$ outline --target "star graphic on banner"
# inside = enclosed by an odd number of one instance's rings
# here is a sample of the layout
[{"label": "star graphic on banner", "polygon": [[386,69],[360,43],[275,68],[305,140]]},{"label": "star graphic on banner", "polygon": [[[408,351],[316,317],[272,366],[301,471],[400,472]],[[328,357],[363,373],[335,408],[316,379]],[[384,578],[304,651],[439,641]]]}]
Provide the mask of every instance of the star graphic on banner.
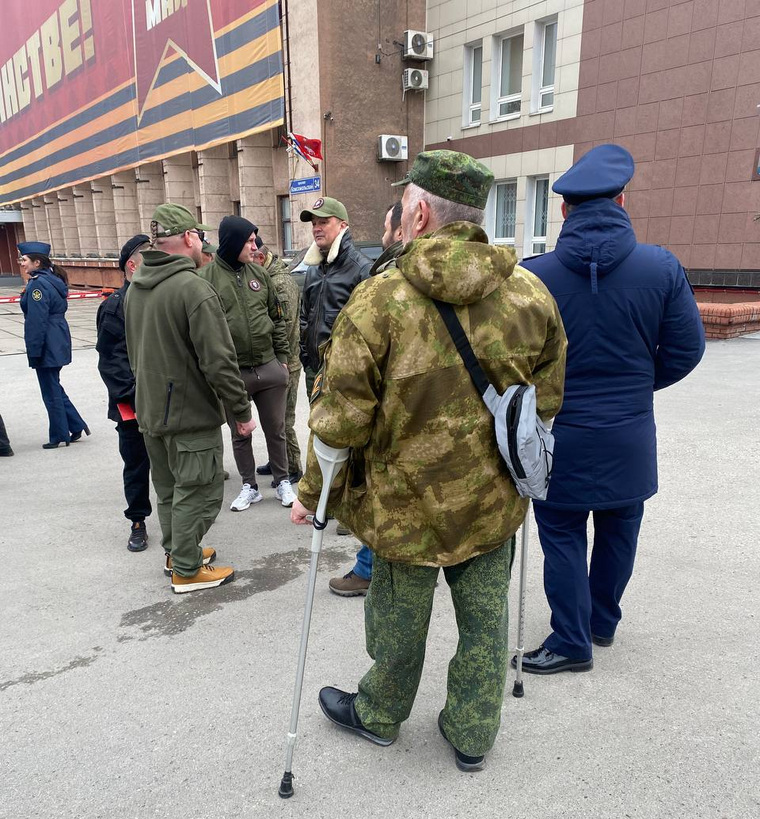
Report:
[{"label": "star graphic on banner", "polygon": [[135,74],[138,108],[138,123],[143,115],[147,99],[154,87],[159,72],[168,50],[173,49],[211,86],[222,93],[215,42],[210,0],[132,0]]}]

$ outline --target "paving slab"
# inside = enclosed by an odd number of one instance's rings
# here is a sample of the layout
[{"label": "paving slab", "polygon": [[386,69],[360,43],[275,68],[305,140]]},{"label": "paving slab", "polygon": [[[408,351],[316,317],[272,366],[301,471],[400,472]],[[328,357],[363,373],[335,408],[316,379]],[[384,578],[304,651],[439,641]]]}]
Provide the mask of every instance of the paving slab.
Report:
[{"label": "paving slab", "polygon": [[[295,761],[295,796],[285,803],[276,796],[283,766],[309,555],[310,531],[293,525],[267,485],[263,502],[240,514],[227,508],[239,489],[230,448],[226,451],[225,505],[206,542],[237,569],[236,582],[217,590],[174,596],[165,577],[155,514],[147,521],[152,544],[141,554],[128,553],[116,433],[106,417],[106,393],[96,371],[96,352],[83,343],[61,375],[66,390],[91,427],[93,436],[67,448],[43,452],[47,422],[34,375],[20,353],[0,356],[0,406],[17,456],[0,460],[0,598],[4,620],[0,674],[0,817],[168,818],[263,817],[568,817],[742,818],[760,816],[758,713],[760,678],[754,661],[760,636],[757,596],[760,561],[758,545],[760,390],[760,342],[738,339],[709,344],[704,362],[689,379],[656,396],[660,459],[660,493],[646,505],[636,570],[624,600],[624,616],[613,648],[596,649],[592,673],[526,678],[522,701],[505,692],[500,735],[481,774],[460,774],[436,728],[436,716],[444,701],[447,664],[457,642],[454,615],[445,581],[437,589],[424,672],[415,707],[396,744],[384,750],[340,731],[324,719],[315,700],[322,684],[353,690],[369,662],[364,649],[362,600],[337,598],[326,589],[329,576],[349,569],[357,543],[327,527],[319,574]],[[541,558],[533,527],[529,565],[526,648],[536,647],[549,631],[549,614],[541,586]],[[82,337],[92,338],[95,305],[83,303],[68,313],[83,316]],[[298,406],[298,431],[303,445],[307,438],[307,403]],[[512,592],[511,645],[515,639],[516,581]],[[256,458],[265,459],[262,434],[256,433]]]}]

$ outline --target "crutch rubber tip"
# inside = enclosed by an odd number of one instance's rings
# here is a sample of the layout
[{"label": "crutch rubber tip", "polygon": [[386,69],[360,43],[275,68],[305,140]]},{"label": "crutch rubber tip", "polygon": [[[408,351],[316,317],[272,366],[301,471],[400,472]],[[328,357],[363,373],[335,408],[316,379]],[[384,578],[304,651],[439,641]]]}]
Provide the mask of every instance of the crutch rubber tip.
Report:
[{"label": "crutch rubber tip", "polygon": [[286,799],[292,797],[294,793],[293,784],[293,773],[286,771],[283,776],[278,792],[278,794],[281,798]]},{"label": "crutch rubber tip", "polygon": [[513,687],[513,691],[512,693],[515,698],[521,698],[524,696],[524,692],[523,683],[515,681]]}]

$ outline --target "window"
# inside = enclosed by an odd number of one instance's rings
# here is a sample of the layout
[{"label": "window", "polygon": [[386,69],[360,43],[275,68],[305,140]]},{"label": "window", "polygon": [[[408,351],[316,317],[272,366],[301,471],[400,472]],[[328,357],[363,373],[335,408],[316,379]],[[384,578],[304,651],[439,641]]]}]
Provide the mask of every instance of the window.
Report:
[{"label": "window", "polygon": [[482,63],[483,51],[482,44],[465,47],[465,63],[466,89],[465,98],[466,102],[465,115],[465,126],[479,124],[481,120],[482,102]]},{"label": "window", "polygon": [[496,183],[496,204],[494,238],[495,242],[515,245],[517,204],[517,181],[512,181]]},{"label": "window", "polygon": [[499,42],[499,50],[495,53],[500,54],[499,64],[500,68],[500,75],[495,110],[495,118],[504,118],[519,115],[521,108],[522,74],[522,64],[524,40],[523,34],[502,38]]},{"label": "window", "polygon": [[288,195],[279,197],[279,209],[281,225],[282,247],[283,255],[293,251],[292,221],[291,216],[291,203]]},{"label": "window", "polygon": [[530,180],[533,195],[529,200],[532,211],[532,227],[529,250],[530,255],[545,253],[548,224],[549,177],[538,177]]},{"label": "window", "polygon": [[557,37],[557,20],[544,23],[540,27],[540,84],[538,90],[538,110],[552,108],[554,103],[554,89]]}]

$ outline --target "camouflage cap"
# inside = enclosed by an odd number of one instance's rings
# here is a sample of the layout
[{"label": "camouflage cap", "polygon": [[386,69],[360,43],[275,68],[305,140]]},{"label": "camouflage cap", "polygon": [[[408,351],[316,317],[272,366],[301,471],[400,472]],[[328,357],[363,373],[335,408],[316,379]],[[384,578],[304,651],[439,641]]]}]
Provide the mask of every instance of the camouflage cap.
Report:
[{"label": "camouflage cap", "polygon": [[493,173],[482,163],[467,154],[448,150],[433,150],[419,153],[405,178],[393,184],[393,187],[412,183],[434,195],[450,201],[484,210],[494,178]]},{"label": "camouflage cap", "polygon": [[166,203],[158,206],[154,211],[151,223],[151,231],[153,238],[177,235],[189,230],[211,230],[212,228],[199,222],[188,209],[181,205],[170,203]]},{"label": "camouflage cap", "polygon": [[348,216],[346,208],[341,202],[336,199],[328,197],[321,197],[315,201],[312,208],[303,210],[300,215],[300,221],[305,222],[310,222],[313,216],[320,217],[329,217],[334,216],[348,223]]}]

